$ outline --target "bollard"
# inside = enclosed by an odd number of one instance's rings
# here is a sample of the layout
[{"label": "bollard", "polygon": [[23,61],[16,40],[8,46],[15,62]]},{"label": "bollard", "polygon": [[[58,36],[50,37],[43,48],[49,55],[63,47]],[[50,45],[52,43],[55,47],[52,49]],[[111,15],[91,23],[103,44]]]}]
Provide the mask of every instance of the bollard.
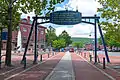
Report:
[{"label": "bollard", "polygon": [[26,56],[24,59],[24,70],[26,67]]},{"label": "bollard", "polygon": [[52,56],[54,56],[54,52],[52,52]]},{"label": "bollard", "polygon": [[103,69],[107,68],[105,66],[105,57],[103,57]]},{"label": "bollard", "polygon": [[42,63],[42,53],[40,56],[40,60]]},{"label": "bollard", "polygon": [[90,63],[92,60],[92,55],[89,55],[90,59]]},{"label": "bollard", "polygon": [[83,55],[82,51],[81,53],[81,57]]},{"label": "bollard", "polygon": [[86,58],[86,53],[84,53],[84,58]]},{"label": "bollard", "polygon": [[98,56],[98,63],[100,63],[100,60]]},{"label": "bollard", "polygon": [[49,52],[48,54],[48,59],[49,57]]}]

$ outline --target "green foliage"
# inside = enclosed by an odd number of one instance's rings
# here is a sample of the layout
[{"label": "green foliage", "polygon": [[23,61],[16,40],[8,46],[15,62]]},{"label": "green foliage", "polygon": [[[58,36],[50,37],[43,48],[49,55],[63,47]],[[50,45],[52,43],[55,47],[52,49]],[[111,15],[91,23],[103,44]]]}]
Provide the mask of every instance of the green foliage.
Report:
[{"label": "green foliage", "polygon": [[49,26],[48,30],[47,28],[46,38],[46,42],[49,47],[51,43],[52,46],[52,42],[57,39],[56,32],[55,34],[55,29],[53,27]]},{"label": "green foliage", "polygon": [[[22,13],[28,14],[27,13],[33,12],[38,15],[40,15],[43,13],[40,11],[45,10],[49,12],[50,12],[55,9],[53,8],[55,4],[57,4],[62,2],[65,0],[49,0],[51,1],[45,0],[11,0],[13,1],[12,4],[12,15],[13,13],[12,18],[12,28],[15,29],[17,25],[18,25],[20,21],[20,17]],[[10,4],[10,0],[0,0],[0,23],[1,21],[2,25],[7,26],[8,24],[8,13],[9,15],[8,10],[10,8],[8,8]],[[48,5],[49,3],[49,7]]]},{"label": "green foliage", "polygon": [[76,42],[72,44],[73,46],[79,48],[83,48],[84,44],[83,42]]},{"label": "green foliage", "polygon": [[[12,35],[12,30],[16,29],[20,21],[20,19],[21,13],[25,13],[26,14],[32,12],[33,12],[37,15],[41,15],[42,13],[41,11],[45,9],[47,9],[49,12],[53,10],[54,9],[54,5],[61,2],[62,1],[64,0],[58,0],[58,2],[54,3],[53,0],[47,1],[49,0],[0,0],[0,22],[2,25],[3,26],[7,26],[8,28],[8,35],[7,46],[6,55],[6,59],[5,64],[8,65],[6,66],[11,65],[11,51]],[[51,5],[47,7],[47,4],[49,4]],[[49,8],[51,9],[48,9]]]},{"label": "green foliage", "polygon": [[93,42],[94,38],[85,38],[77,37],[73,37],[70,39],[74,42],[73,43],[77,42],[81,42],[85,44],[88,44]]},{"label": "green foliage", "polygon": [[67,43],[65,45],[67,46],[71,44],[72,42],[71,38],[68,33],[64,30],[59,36],[58,38],[60,39],[61,38],[65,39],[65,43]]},{"label": "green foliage", "polygon": [[120,45],[120,0],[99,0],[99,2],[103,7],[99,9],[98,8],[98,12],[102,13],[101,17],[105,20],[101,22],[102,28],[106,33],[105,32],[105,37],[107,44],[107,45],[111,46],[115,46],[118,47],[119,46],[120,47],[119,43]]},{"label": "green foliage", "polygon": [[98,38],[98,42],[101,46],[102,44],[102,38],[100,38],[102,37]]},{"label": "green foliage", "polygon": [[65,46],[65,39],[61,39],[63,38],[56,40],[53,41],[53,47],[57,49],[64,48]]}]

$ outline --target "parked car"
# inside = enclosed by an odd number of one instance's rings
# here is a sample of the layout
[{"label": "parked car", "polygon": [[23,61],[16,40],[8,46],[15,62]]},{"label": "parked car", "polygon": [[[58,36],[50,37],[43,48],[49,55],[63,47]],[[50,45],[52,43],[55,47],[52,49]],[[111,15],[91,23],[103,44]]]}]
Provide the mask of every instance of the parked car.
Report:
[{"label": "parked car", "polygon": [[70,52],[74,52],[74,48],[70,48],[69,51]]}]

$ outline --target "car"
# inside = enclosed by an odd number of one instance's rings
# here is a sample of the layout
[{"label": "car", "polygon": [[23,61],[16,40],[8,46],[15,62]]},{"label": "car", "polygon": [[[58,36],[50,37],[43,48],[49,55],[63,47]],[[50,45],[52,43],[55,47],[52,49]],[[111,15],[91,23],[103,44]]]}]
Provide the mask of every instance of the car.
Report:
[{"label": "car", "polygon": [[70,52],[74,52],[74,48],[70,48],[69,51]]}]

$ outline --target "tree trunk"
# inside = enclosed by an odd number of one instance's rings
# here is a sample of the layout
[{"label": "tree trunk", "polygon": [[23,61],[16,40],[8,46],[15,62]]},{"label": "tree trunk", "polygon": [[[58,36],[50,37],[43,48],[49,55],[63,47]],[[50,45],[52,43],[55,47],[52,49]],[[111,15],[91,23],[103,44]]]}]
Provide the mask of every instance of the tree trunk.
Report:
[{"label": "tree trunk", "polygon": [[110,51],[112,51],[112,46],[110,46]]},{"label": "tree trunk", "polygon": [[8,29],[8,36],[7,41],[6,54],[5,65],[7,66],[11,66],[11,49],[12,45],[11,47],[12,39],[12,0],[10,0],[9,6],[8,9],[8,16],[9,20]]},{"label": "tree trunk", "polygon": [[2,50],[1,52],[2,46],[2,29],[1,27],[0,36],[0,69],[1,67],[1,58]]}]

